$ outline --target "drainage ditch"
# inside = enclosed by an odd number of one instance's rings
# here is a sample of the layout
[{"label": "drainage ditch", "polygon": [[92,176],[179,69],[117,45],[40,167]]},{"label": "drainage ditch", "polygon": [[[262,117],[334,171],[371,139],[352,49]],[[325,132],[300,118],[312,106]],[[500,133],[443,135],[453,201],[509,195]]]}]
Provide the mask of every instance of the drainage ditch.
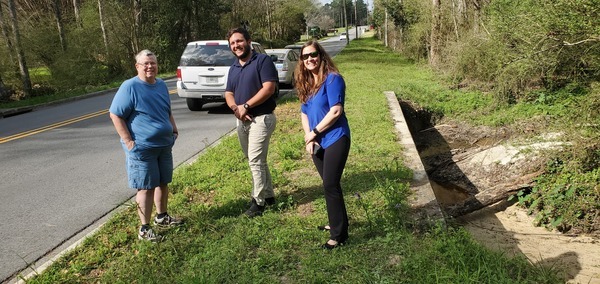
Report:
[{"label": "drainage ditch", "polygon": [[442,119],[441,115],[430,112],[405,101],[399,101],[403,113],[424,167],[427,173],[436,198],[442,209],[447,215],[458,216],[474,211],[503,200],[520,190],[530,188],[541,164],[532,157],[519,156],[519,151],[503,145],[510,137],[510,131],[504,128],[472,127],[459,123],[439,124]]}]

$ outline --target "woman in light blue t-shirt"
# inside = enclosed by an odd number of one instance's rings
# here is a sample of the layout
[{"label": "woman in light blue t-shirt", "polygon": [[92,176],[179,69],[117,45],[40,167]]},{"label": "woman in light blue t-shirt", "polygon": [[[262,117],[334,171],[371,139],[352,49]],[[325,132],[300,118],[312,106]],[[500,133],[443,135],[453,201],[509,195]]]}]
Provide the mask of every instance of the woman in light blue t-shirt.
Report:
[{"label": "woman in light blue t-shirt", "polygon": [[344,110],[345,90],[345,83],[331,59],[320,44],[316,41],[307,41],[300,50],[301,62],[297,65],[295,75],[295,84],[301,104],[301,119],[305,135],[304,138],[306,151],[311,154],[314,163],[322,179],[325,195],[329,225],[318,226],[319,229],[327,230],[331,233],[329,240],[321,246],[325,249],[333,249],[345,243],[348,238],[348,218],[341,186],[341,179],[350,149],[350,130]]}]

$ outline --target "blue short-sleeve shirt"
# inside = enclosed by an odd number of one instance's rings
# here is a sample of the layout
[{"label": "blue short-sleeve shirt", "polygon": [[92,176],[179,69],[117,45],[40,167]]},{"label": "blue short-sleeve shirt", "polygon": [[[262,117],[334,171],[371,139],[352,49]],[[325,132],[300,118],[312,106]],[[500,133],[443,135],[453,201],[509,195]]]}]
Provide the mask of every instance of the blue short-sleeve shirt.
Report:
[{"label": "blue short-sleeve shirt", "polygon": [[171,105],[168,88],[164,81],[158,78],[154,84],[147,83],[140,79],[136,76],[123,82],[114,97],[109,110],[112,113],[124,119],[131,135],[136,144],[148,147],[163,147],[172,145],[173,141],[173,127],[170,120],[171,110]]},{"label": "blue short-sleeve shirt", "polygon": [[[233,92],[236,105],[242,105],[252,98],[261,89],[264,82],[278,82],[278,74],[274,64],[270,57],[265,54],[259,53],[252,51],[251,59],[242,66],[236,59],[229,70],[226,91]],[[252,115],[256,115],[272,113],[276,106],[275,98],[272,96],[260,105],[251,107],[248,112]]]},{"label": "blue short-sleeve shirt", "polygon": [[[345,93],[345,82],[341,75],[336,73],[329,73],[325,81],[319,89],[316,94],[309,98],[307,102],[301,105],[301,112],[307,115],[310,129],[313,129],[325,116],[334,105],[340,104],[344,107]],[[350,128],[344,111],[334,124],[317,136],[317,141],[324,149],[331,145],[344,136],[350,137]]]}]

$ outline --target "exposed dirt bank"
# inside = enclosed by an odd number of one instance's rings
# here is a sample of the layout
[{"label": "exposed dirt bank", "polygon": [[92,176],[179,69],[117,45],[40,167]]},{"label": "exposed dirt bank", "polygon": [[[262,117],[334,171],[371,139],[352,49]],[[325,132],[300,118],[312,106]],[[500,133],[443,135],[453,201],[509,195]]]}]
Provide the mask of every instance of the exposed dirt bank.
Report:
[{"label": "exposed dirt bank", "polygon": [[431,116],[425,112],[416,110],[410,104],[401,102],[402,109],[410,127],[418,150],[435,192],[436,198],[448,216],[461,216],[453,220],[470,231],[476,239],[488,247],[501,250],[511,255],[522,254],[535,264],[551,265],[564,269],[565,279],[569,283],[600,283],[600,239],[587,236],[565,235],[534,226],[533,217],[528,215],[526,210],[506,201],[508,196],[520,190],[531,188],[534,180],[542,171],[545,161],[542,157],[543,150],[561,146],[557,134],[546,134],[529,140],[519,139],[506,128],[470,127],[463,124],[448,122],[434,126],[430,124]]}]

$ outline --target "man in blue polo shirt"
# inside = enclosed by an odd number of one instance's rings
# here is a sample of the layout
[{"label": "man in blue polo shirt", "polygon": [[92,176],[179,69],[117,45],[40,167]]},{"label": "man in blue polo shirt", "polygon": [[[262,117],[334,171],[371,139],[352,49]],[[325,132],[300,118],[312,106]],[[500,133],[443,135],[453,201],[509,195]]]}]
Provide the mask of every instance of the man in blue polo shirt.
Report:
[{"label": "man in blue polo shirt", "polygon": [[267,162],[267,156],[270,139],[276,125],[276,118],[273,112],[276,106],[274,95],[278,81],[278,73],[270,57],[265,54],[256,53],[251,48],[251,41],[249,33],[244,28],[236,28],[229,31],[227,37],[231,50],[236,58],[229,71],[225,96],[227,104],[233,111],[237,119],[237,132],[241,147],[248,160],[253,179],[253,187],[251,205],[245,214],[250,217],[262,215],[266,204],[275,204],[273,185],[270,172]]}]

